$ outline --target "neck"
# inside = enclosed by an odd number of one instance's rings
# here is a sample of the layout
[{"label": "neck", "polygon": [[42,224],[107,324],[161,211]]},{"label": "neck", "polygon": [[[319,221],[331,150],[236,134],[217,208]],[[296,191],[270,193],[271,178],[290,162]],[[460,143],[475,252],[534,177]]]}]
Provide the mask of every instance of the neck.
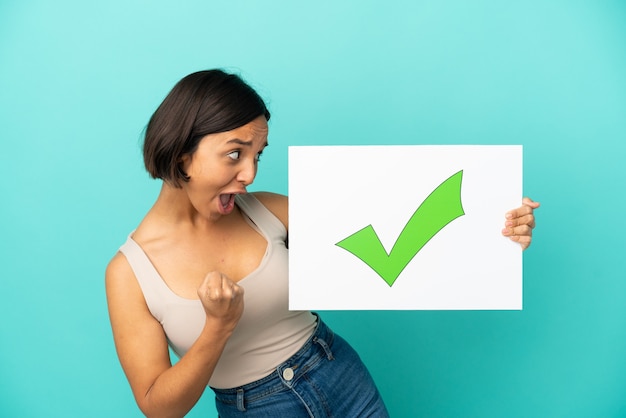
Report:
[{"label": "neck", "polygon": [[149,213],[160,221],[181,226],[188,226],[194,228],[212,229],[219,223],[224,220],[222,216],[215,219],[208,219],[200,214],[195,208],[189,199],[187,194],[183,188],[177,188],[165,182],[163,182],[159,195]]}]

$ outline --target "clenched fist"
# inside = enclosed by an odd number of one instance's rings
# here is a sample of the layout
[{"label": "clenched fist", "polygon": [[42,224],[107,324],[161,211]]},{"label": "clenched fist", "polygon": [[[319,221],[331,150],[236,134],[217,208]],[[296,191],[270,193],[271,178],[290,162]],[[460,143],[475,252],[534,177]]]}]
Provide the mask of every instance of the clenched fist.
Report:
[{"label": "clenched fist", "polygon": [[204,280],[198,289],[197,293],[208,317],[221,321],[226,325],[232,326],[234,328],[242,315],[244,303],[243,298],[244,289],[231,280],[224,274],[216,271],[214,271],[207,274]]}]

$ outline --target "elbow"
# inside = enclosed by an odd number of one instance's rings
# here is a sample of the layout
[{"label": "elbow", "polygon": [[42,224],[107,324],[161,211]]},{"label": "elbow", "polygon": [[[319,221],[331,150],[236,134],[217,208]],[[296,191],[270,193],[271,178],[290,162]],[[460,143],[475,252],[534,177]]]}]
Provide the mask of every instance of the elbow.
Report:
[{"label": "elbow", "polygon": [[143,398],[140,399],[136,398],[136,402],[138,407],[145,417],[150,418],[182,418],[190,411],[186,410],[183,410],[175,405],[170,405],[154,402],[150,395],[150,391],[148,391]]}]

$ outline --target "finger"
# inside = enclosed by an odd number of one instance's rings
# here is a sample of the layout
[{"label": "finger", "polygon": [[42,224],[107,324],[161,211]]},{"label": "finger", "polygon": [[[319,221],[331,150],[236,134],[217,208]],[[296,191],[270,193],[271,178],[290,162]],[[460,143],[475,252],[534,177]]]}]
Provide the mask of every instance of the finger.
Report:
[{"label": "finger", "polygon": [[511,235],[520,236],[532,236],[532,229],[530,226],[526,225],[520,225],[518,226],[513,228],[513,234]]},{"label": "finger", "polygon": [[533,214],[527,214],[529,215],[524,215],[520,217],[511,219],[505,221],[505,227],[510,228],[512,228],[521,225],[527,225],[534,229],[535,225],[535,218]]},{"label": "finger", "polygon": [[505,214],[505,218],[508,220],[511,220],[533,213],[533,209],[531,207],[526,205],[523,205],[519,207],[510,211]]},{"label": "finger", "polygon": [[227,276],[221,273],[222,282],[221,280],[221,286],[224,293],[225,297],[229,297],[233,298],[235,297],[243,292],[243,288],[233,281]]},{"label": "finger", "polygon": [[234,300],[241,292],[241,288],[236,283],[231,280],[224,274],[220,272],[220,278],[221,280],[219,286],[220,291],[219,297],[223,300]]},{"label": "finger", "polygon": [[222,296],[224,300],[234,300],[238,293],[238,289],[237,291],[238,286],[233,282],[227,279],[225,279],[222,283]]},{"label": "finger", "polygon": [[209,287],[207,290],[206,295],[208,299],[209,300],[213,302],[220,301],[223,297],[224,290],[220,287],[215,286],[213,287]]},{"label": "finger", "polygon": [[522,202],[522,206],[519,207],[510,211],[505,214],[506,219],[514,219],[525,215],[532,214],[534,209],[538,208],[541,203],[532,201],[529,197],[524,197]]},{"label": "finger", "polygon": [[514,241],[519,242],[526,239],[525,237],[531,238],[533,234],[532,229],[527,225],[521,225],[514,228],[505,228],[501,231],[503,236],[511,238]]},{"label": "finger", "polygon": [[208,299],[212,301],[216,301],[222,298],[223,294],[223,288],[224,276],[220,273],[215,271],[207,274],[204,279],[198,290],[199,297],[203,295]]},{"label": "finger", "polygon": [[233,285],[231,289],[231,296],[232,300],[235,300],[241,298],[244,292],[244,290],[242,287],[235,283],[233,283]]},{"label": "finger", "polygon": [[505,236],[511,237],[518,236],[532,236],[532,229],[530,226],[526,225],[521,225],[516,227],[510,228],[504,228],[501,233]]},{"label": "finger", "polygon": [[534,208],[528,205],[523,205],[519,207],[510,211],[505,214],[505,218],[508,220],[511,220],[522,217],[524,216],[533,214]]},{"label": "finger", "polygon": [[531,207],[533,209],[540,207],[540,203],[538,202],[536,202],[531,199],[527,197],[524,197],[522,201],[522,203],[523,205]]}]

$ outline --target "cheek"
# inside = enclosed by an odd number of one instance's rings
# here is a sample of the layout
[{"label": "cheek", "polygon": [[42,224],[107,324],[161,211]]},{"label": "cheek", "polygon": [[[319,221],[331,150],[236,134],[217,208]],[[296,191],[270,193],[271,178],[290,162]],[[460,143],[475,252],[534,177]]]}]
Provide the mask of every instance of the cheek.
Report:
[{"label": "cheek", "polygon": [[205,194],[216,187],[215,179],[208,176],[196,177],[192,176],[189,185],[189,191],[192,193],[196,193]]},{"label": "cheek", "polygon": [[209,193],[215,189],[220,189],[231,183],[235,177],[234,171],[230,169],[222,167],[211,167],[204,166],[200,171],[196,170],[195,175],[190,174],[191,179],[189,183],[190,191],[192,190],[205,193]]}]

